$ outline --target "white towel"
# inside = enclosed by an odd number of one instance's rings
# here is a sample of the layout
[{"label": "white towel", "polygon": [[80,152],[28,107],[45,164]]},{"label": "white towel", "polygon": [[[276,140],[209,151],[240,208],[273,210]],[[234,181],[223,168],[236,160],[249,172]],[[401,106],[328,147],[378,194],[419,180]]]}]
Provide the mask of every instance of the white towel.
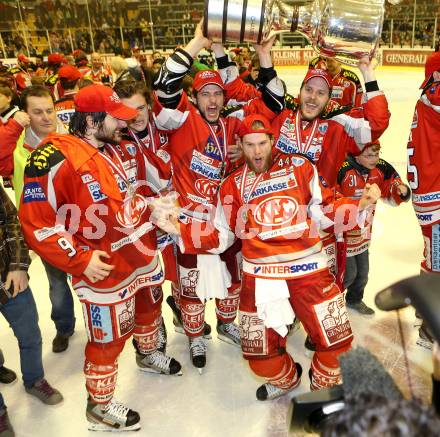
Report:
[{"label": "white towel", "polygon": [[199,276],[196,288],[196,293],[200,300],[204,302],[212,298],[226,299],[228,293],[228,289],[231,285],[231,276],[227,268],[225,263],[221,260],[219,255],[197,255],[197,268],[199,271]]},{"label": "white towel", "polygon": [[255,297],[258,316],[264,323],[267,328],[272,328],[283,337],[287,336],[288,330],[287,326],[293,323],[295,314],[289,301],[289,289],[285,280],[278,280],[255,278]]}]

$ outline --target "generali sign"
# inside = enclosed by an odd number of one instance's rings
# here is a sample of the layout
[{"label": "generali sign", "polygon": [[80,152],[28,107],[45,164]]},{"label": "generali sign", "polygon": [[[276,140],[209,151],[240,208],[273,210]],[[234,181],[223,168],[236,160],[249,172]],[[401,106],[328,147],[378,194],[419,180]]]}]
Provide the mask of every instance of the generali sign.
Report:
[{"label": "generali sign", "polygon": [[427,58],[433,51],[421,50],[402,50],[382,49],[382,65],[387,66],[406,66],[423,67],[425,64]]}]

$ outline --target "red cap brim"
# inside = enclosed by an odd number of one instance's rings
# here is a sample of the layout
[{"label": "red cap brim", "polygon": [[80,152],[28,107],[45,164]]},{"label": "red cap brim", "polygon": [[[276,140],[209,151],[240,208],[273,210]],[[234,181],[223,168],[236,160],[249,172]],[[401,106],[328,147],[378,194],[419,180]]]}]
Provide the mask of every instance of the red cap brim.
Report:
[{"label": "red cap brim", "polygon": [[120,107],[107,111],[108,114],[117,119],[118,119],[126,121],[133,119],[137,116],[138,112],[137,110],[124,105],[122,103]]}]

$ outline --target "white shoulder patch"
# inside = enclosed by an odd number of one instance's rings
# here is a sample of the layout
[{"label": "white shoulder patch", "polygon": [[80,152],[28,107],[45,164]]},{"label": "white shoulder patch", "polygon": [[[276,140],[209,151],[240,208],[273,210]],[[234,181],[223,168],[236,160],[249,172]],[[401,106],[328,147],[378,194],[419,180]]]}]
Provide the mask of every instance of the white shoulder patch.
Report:
[{"label": "white shoulder patch", "polygon": [[164,163],[168,164],[170,161],[170,157],[169,153],[162,149],[159,149],[156,154]]}]

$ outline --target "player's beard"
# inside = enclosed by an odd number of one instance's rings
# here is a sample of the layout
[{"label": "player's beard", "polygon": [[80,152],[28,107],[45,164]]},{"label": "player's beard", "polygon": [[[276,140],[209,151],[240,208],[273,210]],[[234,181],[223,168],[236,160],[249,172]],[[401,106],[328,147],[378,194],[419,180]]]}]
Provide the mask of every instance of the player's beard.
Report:
[{"label": "player's beard", "polygon": [[102,128],[95,134],[95,138],[100,141],[106,144],[119,144],[122,138],[122,137],[121,133],[119,129],[115,129],[112,133],[108,131],[104,128]]},{"label": "player's beard", "polygon": [[245,156],[245,160],[247,165],[248,165],[249,169],[256,173],[256,174],[263,173],[269,169],[272,165],[273,161],[272,155],[271,153],[264,157],[263,156],[262,161],[261,165],[256,166],[253,161],[253,160]]}]

